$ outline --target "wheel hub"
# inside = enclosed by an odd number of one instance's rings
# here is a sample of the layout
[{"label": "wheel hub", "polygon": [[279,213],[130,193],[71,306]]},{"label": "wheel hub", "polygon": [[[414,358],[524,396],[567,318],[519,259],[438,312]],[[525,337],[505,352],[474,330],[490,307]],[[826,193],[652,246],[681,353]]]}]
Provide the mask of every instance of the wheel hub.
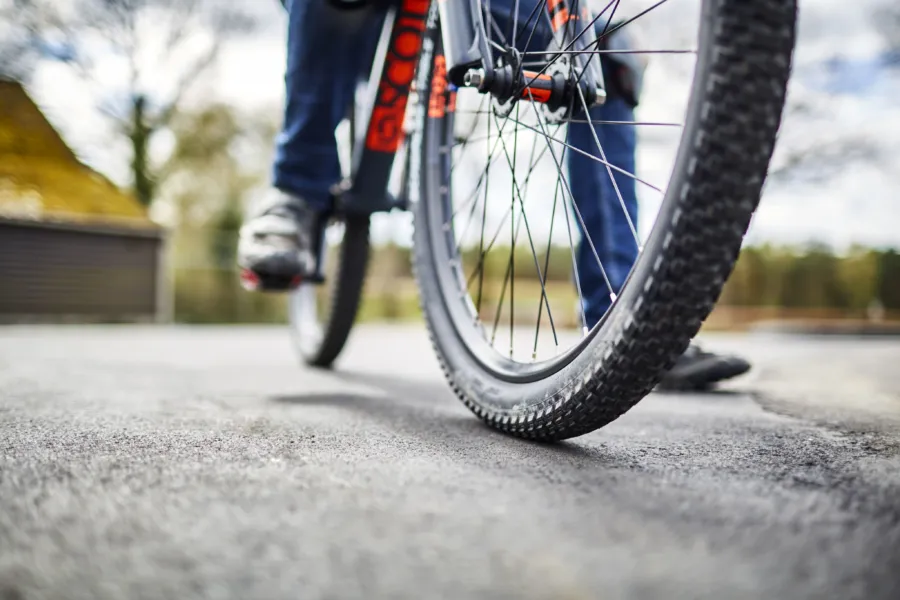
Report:
[{"label": "wheel hub", "polygon": [[[542,103],[541,107],[541,111],[549,124],[558,124],[567,120],[570,115],[570,106],[573,104],[570,102],[554,107],[547,103]],[[549,64],[546,73],[555,79],[559,78],[569,84],[571,81],[572,70],[570,61],[568,56],[562,56],[557,60]],[[574,90],[574,85],[568,85]]]},{"label": "wheel hub", "polygon": [[467,71],[463,79],[464,86],[477,88],[480,93],[488,93],[493,96],[492,109],[495,115],[502,117],[508,116],[516,102],[522,99],[542,104],[542,112],[550,123],[560,123],[570,116],[569,106],[581,106],[575,100],[580,89],[588,106],[602,102],[605,97],[603,90],[592,89],[586,82],[573,78],[572,63],[568,55],[548,55],[547,65],[537,72],[522,68],[521,55],[515,48],[511,48],[496,58],[496,64],[488,75],[483,68],[474,68]]}]

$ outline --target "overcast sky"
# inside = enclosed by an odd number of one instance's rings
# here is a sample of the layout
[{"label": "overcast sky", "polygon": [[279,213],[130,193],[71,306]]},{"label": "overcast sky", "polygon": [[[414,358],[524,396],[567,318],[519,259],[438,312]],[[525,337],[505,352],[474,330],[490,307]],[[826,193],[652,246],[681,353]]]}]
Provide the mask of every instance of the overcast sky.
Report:
[{"label": "overcast sky", "polygon": [[[821,160],[787,178],[771,179],[749,235],[751,243],[767,241],[801,243],[819,239],[841,248],[853,243],[900,246],[900,100],[900,66],[887,64],[884,40],[873,31],[872,9],[885,0],[804,0],[801,4],[800,42],[797,49],[791,95],[812,107],[807,113],[789,117],[784,124],[773,168],[799,149],[827,150]],[[228,44],[203,90],[203,98],[216,97],[247,111],[279,111],[282,94],[285,19],[277,0],[229,0],[245,5],[259,16],[263,27],[248,39]],[[40,68],[31,91],[82,157],[120,183],[128,181],[126,148],[109,144],[109,133],[95,115],[90,98],[69,80],[64,67],[49,65]],[[666,119],[672,103],[668,90],[685,88],[674,67],[659,60],[648,71],[646,92],[638,120]],[[678,40],[691,30],[696,0],[671,0],[666,18],[648,19],[646,32],[655,41]],[[659,136],[642,135],[639,153],[639,174],[655,182],[665,177],[674,143]],[[654,193],[640,195],[645,216],[654,214]],[[121,70],[113,63],[102,73],[111,82],[120,76]],[[624,2],[635,8],[642,2]],[[849,140],[846,153],[843,140]]]}]

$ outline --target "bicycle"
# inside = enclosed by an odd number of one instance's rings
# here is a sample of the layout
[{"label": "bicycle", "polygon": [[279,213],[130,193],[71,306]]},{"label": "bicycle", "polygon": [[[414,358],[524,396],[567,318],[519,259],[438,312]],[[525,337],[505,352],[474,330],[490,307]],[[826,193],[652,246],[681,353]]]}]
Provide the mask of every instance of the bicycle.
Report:
[{"label": "bicycle", "polygon": [[[572,0],[541,0],[524,20],[515,11],[512,27],[503,32],[487,1],[399,0],[388,8],[364,103],[351,121],[352,159],[348,176],[334,191],[334,210],[322,219],[317,275],[299,287],[290,298],[290,322],[295,345],[307,364],[327,368],[340,353],[352,328],[366,276],[371,214],[398,209],[414,212],[413,267],[428,332],[445,375],[456,395],[481,419],[501,431],[526,438],[557,440],[584,434],[612,422],[646,396],[690,342],[713,307],[732,269],[759,198],[781,119],[794,44],[796,12],[795,0],[702,0],[696,49],[633,49],[633,54],[695,55],[696,63],[683,123],[622,122],[621,126],[668,126],[680,131],[677,155],[665,190],[630,172],[628,176],[661,193],[659,215],[645,240],[628,220],[640,253],[621,290],[609,290],[612,305],[600,322],[575,337],[570,347],[558,348],[567,335],[552,317],[568,301],[549,298],[562,287],[550,280],[554,224],[559,220],[556,238],[566,235],[573,264],[576,250],[572,232],[580,219],[563,166],[566,152],[580,151],[557,136],[564,126],[586,118],[589,107],[604,102],[606,91],[599,55],[625,52],[603,47],[615,32],[680,1],[662,0],[618,22],[621,0],[611,0],[595,12]],[[491,252],[508,232],[511,247],[496,308],[486,307],[498,294],[485,279]],[[515,302],[516,274],[530,269],[531,313],[538,312],[525,343],[514,339],[521,327],[523,298]],[[536,244],[526,208],[548,206],[553,198],[546,244]],[[460,176],[479,155],[466,153],[483,140],[489,153],[481,175]],[[540,22],[553,30],[550,46],[519,48],[526,35],[530,41]],[[395,157],[402,154],[400,194],[387,192]],[[537,191],[544,201],[535,206],[535,180],[556,168],[556,182]],[[597,154],[589,157],[603,164],[615,186],[614,170],[597,138]],[[514,256],[521,234],[531,255],[524,264]],[[497,169],[512,182],[497,196]],[[584,311],[577,268],[573,288]],[[352,0],[345,8],[365,10],[369,3]],[[589,232],[583,238],[600,262]],[[481,225],[470,235],[472,221],[481,213]],[[502,197],[502,217],[494,212]],[[499,327],[503,350],[496,349]],[[474,190],[460,192],[475,179]]]}]

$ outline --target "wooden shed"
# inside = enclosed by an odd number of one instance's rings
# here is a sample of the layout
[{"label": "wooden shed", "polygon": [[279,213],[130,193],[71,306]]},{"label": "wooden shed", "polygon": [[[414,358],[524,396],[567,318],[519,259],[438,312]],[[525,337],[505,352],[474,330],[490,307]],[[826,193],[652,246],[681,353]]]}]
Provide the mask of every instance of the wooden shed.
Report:
[{"label": "wooden shed", "polygon": [[47,321],[146,321],[168,319],[168,296],[163,271],[164,231],[149,220],[143,205],[81,162],[18,82],[0,79],[0,322]]}]

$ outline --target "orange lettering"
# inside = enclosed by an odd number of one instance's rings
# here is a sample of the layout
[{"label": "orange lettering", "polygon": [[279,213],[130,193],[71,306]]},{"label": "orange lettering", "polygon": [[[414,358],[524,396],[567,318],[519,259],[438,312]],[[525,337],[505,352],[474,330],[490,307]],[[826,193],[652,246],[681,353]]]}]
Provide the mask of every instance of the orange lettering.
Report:
[{"label": "orange lettering", "polygon": [[552,22],[552,27],[554,32],[559,30],[569,19],[570,14],[567,8],[563,8],[553,17]]},{"label": "orange lettering", "polygon": [[446,92],[447,88],[446,71],[446,58],[442,55],[436,55],[434,62],[434,69],[433,73],[431,95],[430,95],[428,116],[431,118],[440,118],[444,117],[446,108]]},{"label": "orange lettering", "polygon": [[551,90],[536,88],[526,88],[522,91],[521,98],[526,99],[533,100],[538,102],[545,103],[549,101],[551,96]]},{"label": "orange lettering", "polygon": [[403,0],[398,18],[394,25],[389,48],[380,81],[375,105],[373,109],[366,137],[366,147],[371,150],[390,153],[396,151],[399,146],[402,135],[402,121],[405,115],[410,86],[414,77],[416,62],[421,48],[426,16],[429,6],[429,0]]}]

